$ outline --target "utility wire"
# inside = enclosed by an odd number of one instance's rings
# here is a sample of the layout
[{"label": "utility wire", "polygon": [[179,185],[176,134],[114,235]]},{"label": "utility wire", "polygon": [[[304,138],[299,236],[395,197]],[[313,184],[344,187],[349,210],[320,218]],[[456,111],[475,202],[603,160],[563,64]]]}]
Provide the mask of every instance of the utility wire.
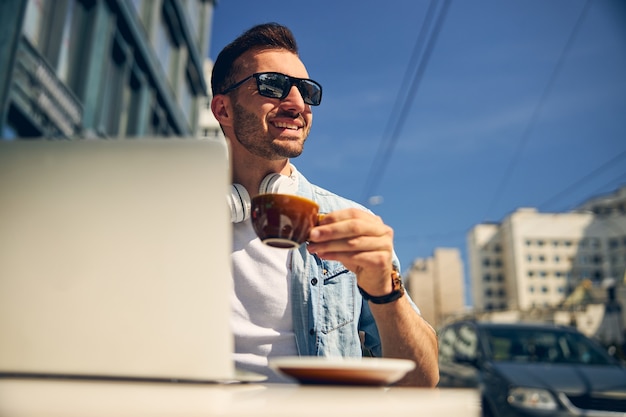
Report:
[{"label": "utility wire", "polygon": [[[584,183],[616,164],[626,157],[626,149],[614,157],[575,182],[562,191],[537,206],[540,210],[545,211],[547,206],[561,199],[566,195],[574,191]],[[466,235],[473,226],[465,230],[454,230],[446,232],[435,233],[426,235],[422,234],[397,235],[393,238],[398,241],[421,239],[427,241],[445,238],[449,238]],[[616,183],[621,184],[626,180],[626,173],[622,173],[598,189],[605,189],[607,185]],[[582,201],[588,201],[588,197]]]},{"label": "utility wire", "polygon": [[365,184],[363,200],[366,203],[368,199],[372,197],[373,191],[369,191],[377,173],[377,168],[382,162],[382,157],[386,152],[387,145],[386,136],[392,130],[394,125],[397,121],[396,115],[400,114],[403,104],[407,100],[406,95],[407,90],[406,87],[409,83],[415,68],[417,67],[419,57],[420,57],[426,37],[431,27],[434,14],[437,4],[436,0],[431,0],[425,15],[415,44],[410,59],[399,87],[396,99],[383,133],[383,137],[379,144],[378,150],[374,156],[374,160],[371,165],[369,174]]},{"label": "utility wire", "polygon": [[497,203],[500,199],[504,190],[511,178],[513,172],[519,161],[533,129],[544,106],[546,100],[551,91],[555,81],[561,70],[566,56],[567,56],[581,27],[590,5],[590,0],[587,0],[576,22],[551,74],[537,106],[535,108],[518,144],[517,150],[514,154],[512,159],[492,200],[487,211],[487,215],[491,214]]},{"label": "utility wire", "polygon": [[[375,155],[366,184],[366,187],[373,182],[376,174],[376,169],[382,162],[382,156],[385,154],[388,147],[388,141],[385,141],[386,137],[396,123],[399,115],[407,100],[408,89],[406,87],[414,76],[413,73],[418,64],[418,60],[422,52],[424,43],[432,25],[432,21],[437,4],[436,0],[431,0],[423,21],[421,27],[419,34],[404,75],[399,87],[396,99],[383,133],[383,140],[380,141],[378,150]],[[366,189],[364,194],[364,199],[371,197]]]},{"label": "utility wire", "polygon": [[626,150],[603,164],[599,167],[589,173],[568,187],[564,190],[552,197],[548,200],[537,207],[544,208],[557,201],[566,195],[575,190],[588,180],[599,174],[613,165],[620,161],[626,157]]},{"label": "utility wire", "polygon": [[[363,196],[363,200],[366,204],[368,198],[373,195],[387,165],[414,99],[416,95],[445,18],[449,6],[450,0],[445,0],[436,21],[430,37],[427,42],[422,58],[417,68],[410,86],[401,106],[402,87],[408,80],[409,70],[418,56],[427,33],[434,13],[436,1],[431,1],[430,5],[427,11],[418,39],[414,48],[411,60],[411,64],[408,68],[401,86],[398,97],[385,131],[393,130],[390,136],[384,136],[370,170],[365,186],[365,191]],[[395,128],[392,124],[393,116],[398,113],[398,117],[395,123]],[[386,137],[390,138],[386,141],[383,139]]]}]

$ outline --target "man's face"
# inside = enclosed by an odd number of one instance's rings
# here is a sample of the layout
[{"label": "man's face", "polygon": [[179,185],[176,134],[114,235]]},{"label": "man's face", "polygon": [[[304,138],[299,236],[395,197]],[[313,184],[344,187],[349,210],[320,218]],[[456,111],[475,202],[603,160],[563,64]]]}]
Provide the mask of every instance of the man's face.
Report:
[{"label": "man's face", "polygon": [[[312,123],[312,114],[310,105],[306,104],[297,88],[292,86],[288,96],[284,99],[269,98],[260,95],[257,90],[256,81],[253,77],[232,93],[233,101],[233,127],[236,140],[252,154],[270,160],[276,160],[296,157],[301,154]],[[303,64],[295,54],[284,50],[266,50],[249,52],[240,57],[241,62],[245,62],[244,68],[236,79],[240,80],[254,73],[263,72],[277,72],[300,78],[308,78],[308,74]]]}]

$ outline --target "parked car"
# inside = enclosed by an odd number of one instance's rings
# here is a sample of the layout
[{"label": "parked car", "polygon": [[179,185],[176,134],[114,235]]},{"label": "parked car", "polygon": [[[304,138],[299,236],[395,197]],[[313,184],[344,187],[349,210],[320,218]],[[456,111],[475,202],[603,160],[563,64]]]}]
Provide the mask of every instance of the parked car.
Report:
[{"label": "parked car", "polygon": [[446,326],[439,331],[440,387],[480,388],[483,415],[491,417],[520,416],[626,416],[626,369],[595,342],[573,328],[546,324],[500,323],[461,321]]}]

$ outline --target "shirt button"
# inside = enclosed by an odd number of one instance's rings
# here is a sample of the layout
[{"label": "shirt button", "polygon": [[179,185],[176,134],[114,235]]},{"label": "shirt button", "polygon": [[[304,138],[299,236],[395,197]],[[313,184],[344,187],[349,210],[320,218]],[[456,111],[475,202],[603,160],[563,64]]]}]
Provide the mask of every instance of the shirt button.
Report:
[{"label": "shirt button", "polygon": [[311,281],[311,284],[315,286],[318,282],[318,279],[317,278],[313,278]]},{"label": "shirt button", "polygon": [[315,331],[312,327],[309,332],[310,335],[315,335]]}]

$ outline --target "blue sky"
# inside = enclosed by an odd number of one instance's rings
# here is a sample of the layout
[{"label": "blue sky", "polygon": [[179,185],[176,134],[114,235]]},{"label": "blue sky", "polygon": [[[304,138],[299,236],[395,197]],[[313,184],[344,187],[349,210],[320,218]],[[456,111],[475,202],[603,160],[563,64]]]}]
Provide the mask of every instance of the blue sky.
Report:
[{"label": "blue sky", "polygon": [[[445,9],[443,0],[435,1],[430,20],[426,18],[431,2],[426,0],[349,1],[327,0],[288,3],[281,0],[219,0],[214,13],[209,56],[214,59],[222,47],[252,25],[272,20],[289,26],[296,36],[310,76],[324,86],[322,106],[314,108],[314,124],[303,154],[292,162],[313,182],[369,206],[395,229],[395,247],[405,269],[417,258],[431,256],[435,247],[459,247],[465,260],[466,234],[473,225],[487,221],[500,221],[518,207],[536,207],[543,212],[565,212],[590,197],[612,191],[626,184],[626,2],[619,0],[452,0]],[[425,27],[431,48],[416,48],[420,31]],[[381,204],[368,204],[370,196],[381,196]]]}]

